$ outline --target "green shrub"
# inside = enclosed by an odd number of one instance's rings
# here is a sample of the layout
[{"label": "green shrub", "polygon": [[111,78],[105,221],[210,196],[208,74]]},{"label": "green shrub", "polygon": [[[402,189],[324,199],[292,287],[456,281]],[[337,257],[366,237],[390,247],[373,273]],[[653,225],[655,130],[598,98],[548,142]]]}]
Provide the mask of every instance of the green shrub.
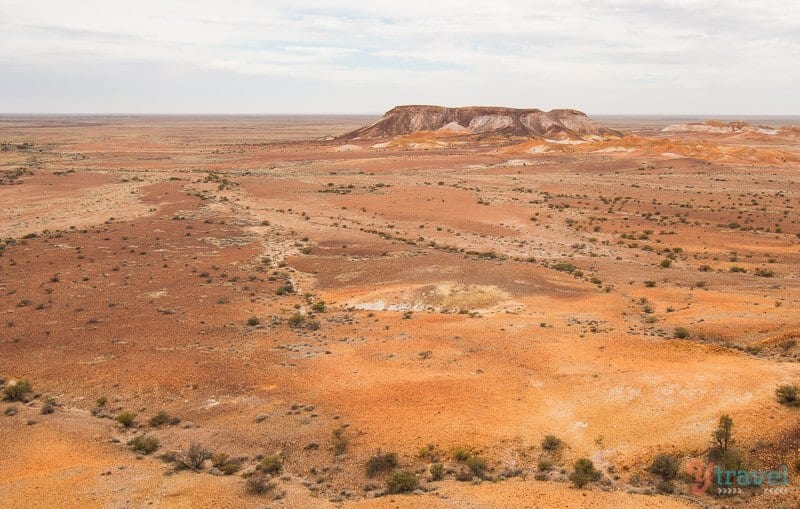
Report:
[{"label": "green shrub", "polygon": [[541,459],[538,463],[537,467],[539,471],[546,472],[550,470],[553,466],[553,465],[552,461],[545,459]]},{"label": "green shrub", "polygon": [[665,481],[670,481],[676,479],[679,469],[680,459],[673,455],[661,453],[655,457],[650,467],[650,472],[661,477]]},{"label": "green shrub", "polygon": [[739,470],[747,468],[747,462],[743,453],[739,449],[733,448],[729,448],[724,450],[716,449],[712,449],[709,454],[709,458],[721,468],[724,470]]},{"label": "green shrub", "polygon": [[312,310],[316,312],[322,313],[326,311],[326,305],[325,301],[321,300],[315,302],[311,307]]},{"label": "green shrub", "polygon": [[436,481],[441,480],[444,476],[444,471],[445,471],[443,463],[433,463],[430,467],[431,480]]},{"label": "green shrub", "polygon": [[660,266],[663,268],[668,268],[671,266],[672,262],[672,260],[668,258],[665,258],[660,262]]},{"label": "green shrub", "polygon": [[563,441],[557,437],[553,435],[546,435],[542,440],[541,445],[542,449],[548,452],[555,452],[559,450],[563,447]]},{"label": "green shrub", "polygon": [[265,455],[256,467],[256,469],[263,472],[267,474],[273,475],[278,474],[282,470],[284,461],[282,457],[278,455]]},{"label": "green shrub", "polygon": [[414,473],[402,470],[397,470],[390,475],[386,480],[387,490],[390,493],[406,493],[414,491],[418,486],[418,481],[417,477]]},{"label": "green shrub", "polygon": [[453,458],[457,461],[463,462],[468,460],[472,455],[472,451],[466,448],[462,447],[455,447],[452,452]]},{"label": "green shrub", "polygon": [[304,325],[306,318],[304,315],[298,312],[293,315],[288,319],[288,323],[290,327],[294,328],[298,328]]},{"label": "green shrub", "polygon": [[551,268],[559,271],[566,272],[571,274],[577,270],[576,266],[568,262],[559,262],[552,265],[551,264]]},{"label": "green shrub", "polygon": [[136,416],[134,412],[124,411],[116,415],[115,420],[125,428],[129,428],[134,425]]},{"label": "green shrub", "polygon": [[596,470],[591,460],[585,458],[581,458],[574,463],[574,470],[570,476],[570,479],[575,487],[582,488],[587,484],[599,480],[601,476],[600,472]]},{"label": "green shrub", "polygon": [[732,418],[726,414],[720,417],[717,428],[712,434],[712,443],[715,449],[722,451],[727,450],[734,442],[732,434],[733,422]]},{"label": "green shrub", "polygon": [[220,471],[225,475],[232,475],[237,472],[240,468],[240,464],[233,462],[229,462],[219,467]]},{"label": "green shrub", "polygon": [[32,384],[26,380],[17,380],[15,383],[7,385],[3,390],[5,400],[10,401],[14,401],[25,402],[29,400],[33,391]]},{"label": "green shrub", "polygon": [[155,437],[144,435],[139,435],[128,442],[128,445],[136,452],[145,455],[151,454],[160,447],[160,441]]},{"label": "green shrub", "polygon": [[388,471],[398,467],[399,462],[398,457],[396,453],[392,452],[382,453],[379,449],[374,455],[367,460],[365,467],[367,475],[371,477],[383,472]]},{"label": "green shrub", "polygon": [[474,477],[483,478],[488,467],[487,462],[485,459],[477,455],[472,455],[464,462],[470,470]]},{"label": "green shrub", "polygon": [[41,414],[48,415],[54,413],[56,406],[56,402],[54,398],[48,396],[45,400],[40,410]]},{"label": "green shrub", "polygon": [[796,385],[782,385],[776,388],[776,397],[779,403],[788,406],[795,407],[800,406],[800,388]]}]

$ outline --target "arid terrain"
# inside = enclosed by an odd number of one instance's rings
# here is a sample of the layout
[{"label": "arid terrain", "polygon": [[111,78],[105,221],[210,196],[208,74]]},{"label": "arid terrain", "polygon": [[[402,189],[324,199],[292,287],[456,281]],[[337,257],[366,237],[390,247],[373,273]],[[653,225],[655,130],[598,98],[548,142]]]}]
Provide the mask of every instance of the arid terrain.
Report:
[{"label": "arid terrain", "polygon": [[[800,120],[735,122],[694,119],[584,119],[579,112],[535,112],[536,122],[482,112],[446,113],[435,122],[404,119],[389,131],[367,129],[378,117],[0,117],[0,374],[6,401],[0,401],[0,507],[563,508],[798,507],[800,496],[800,397],[776,397],[776,388],[800,384]],[[770,471],[788,465],[790,487],[773,491],[758,487],[728,495],[711,488],[696,494],[688,466],[713,457],[712,436],[723,414],[731,417],[733,442],[717,462]],[[574,476],[580,459],[592,461],[585,487]],[[677,460],[678,473],[652,467],[657,457]]]}]

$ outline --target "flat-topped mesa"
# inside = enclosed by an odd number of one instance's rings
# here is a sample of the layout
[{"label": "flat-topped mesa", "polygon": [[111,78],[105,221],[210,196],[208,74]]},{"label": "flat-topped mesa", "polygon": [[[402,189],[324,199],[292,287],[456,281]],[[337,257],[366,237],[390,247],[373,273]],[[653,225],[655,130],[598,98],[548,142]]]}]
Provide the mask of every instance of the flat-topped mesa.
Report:
[{"label": "flat-topped mesa", "polygon": [[467,107],[451,108],[438,106],[416,105],[396,106],[387,112],[381,119],[370,125],[342,135],[339,139],[353,140],[363,138],[377,138],[390,137],[424,131],[434,131],[456,134],[497,134],[528,137],[581,139],[591,136],[622,136],[619,132],[599,126],[584,113],[573,109],[557,109],[546,112],[538,109],[519,109],[500,107]]}]

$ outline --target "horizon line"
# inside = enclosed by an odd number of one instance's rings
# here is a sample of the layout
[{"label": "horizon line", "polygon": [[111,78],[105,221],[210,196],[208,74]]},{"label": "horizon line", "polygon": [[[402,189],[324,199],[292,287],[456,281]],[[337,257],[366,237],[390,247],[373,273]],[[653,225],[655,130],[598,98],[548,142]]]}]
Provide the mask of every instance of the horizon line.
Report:
[{"label": "horizon line", "polygon": [[[83,116],[138,117],[170,116],[174,117],[187,116],[239,116],[243,117],[248,116],[268,117],[273,116],[382,116],[386,112],[316,112],[310,113],[288,112],[255,112],[251,113],[233,112],[217,113],[209,112],[147,112],[143,113],[125,112],[0,112],[0,117],[23,116]],[[590,116],[653,117],[765,117],[786,118],[795,117],[800,118],[800,113],[676,113],[649,113],[607,112],[595,113],[583,112]]]}]

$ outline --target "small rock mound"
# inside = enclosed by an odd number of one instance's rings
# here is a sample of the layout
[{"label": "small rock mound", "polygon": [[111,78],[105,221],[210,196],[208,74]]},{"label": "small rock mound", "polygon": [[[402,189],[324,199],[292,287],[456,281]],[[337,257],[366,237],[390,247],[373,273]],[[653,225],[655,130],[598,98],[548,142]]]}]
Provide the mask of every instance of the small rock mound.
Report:
[{"label": "small rock mound", "polygon": [[518,109],[499,107],[472,107],[452,108],[437,106],[409,105],[396,107],[390,110],[378,121],[370,125],[345,134],[338,138],[345,140],[391,137],[425,131],[463,135],[500,134],[512,136],[535,137],[557,139],[583,139],[588,136],[622,136],[617,132],[597,125],[583,112],[570,109],[557,109],[546,112],[538,109]]}]

